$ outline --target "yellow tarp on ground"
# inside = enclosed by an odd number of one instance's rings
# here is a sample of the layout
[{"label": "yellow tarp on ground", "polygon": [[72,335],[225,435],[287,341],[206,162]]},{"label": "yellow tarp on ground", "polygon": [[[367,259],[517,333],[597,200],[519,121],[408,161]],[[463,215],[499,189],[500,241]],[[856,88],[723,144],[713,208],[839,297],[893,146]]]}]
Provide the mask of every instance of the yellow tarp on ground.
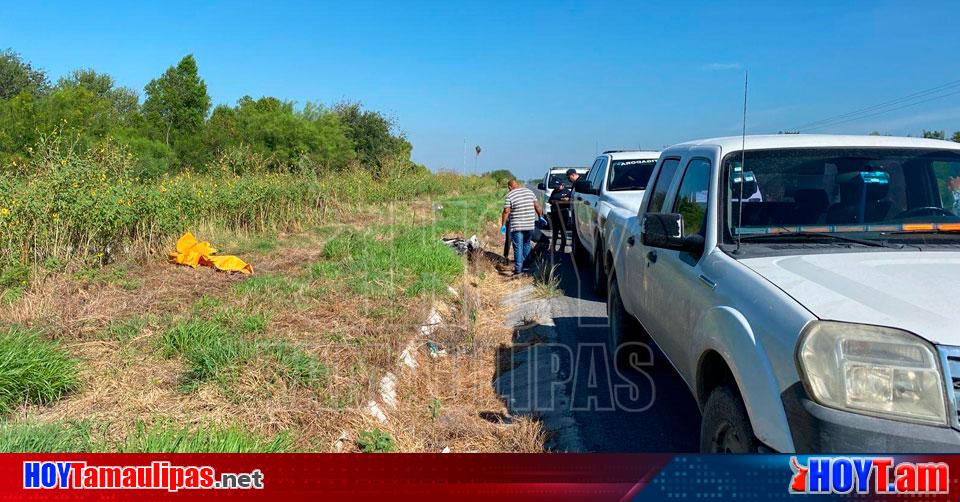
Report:
[{"label": "yellow tarp on ground", "polygon": [[187,232],[177,241],[176,250],[168,254],[169,260],[173,263],[187,265],[196,268],[200,266],[212,266],[219,270],[239,272],[250,275],[253,271],[251,266],[239,258],[231,255],[213,256],[218,251],[206,241],[198,241],[192,233]]}]

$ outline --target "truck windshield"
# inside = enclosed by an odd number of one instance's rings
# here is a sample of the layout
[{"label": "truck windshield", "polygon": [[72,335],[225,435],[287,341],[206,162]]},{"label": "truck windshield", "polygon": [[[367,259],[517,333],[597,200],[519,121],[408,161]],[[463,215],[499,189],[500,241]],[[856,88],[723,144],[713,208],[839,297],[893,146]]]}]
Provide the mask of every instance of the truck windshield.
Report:
[{"label": "truck windshield", "polygon": [[549,189],[555,189],[561,183],[565,185],[571,185],[565,173],[555,173],[550,175],[549,182],[546,188]]},{"label": "truck windshield", "polygon": [[658,159],[632,159],[630,160],[613,160],[607,186],[607,191],[645,190],[647,184]]},{"label": "truck windshield", "polygon": [[960,232],[960,150],[872,148],[795,148],[746,151],[745,164],[741,164],[741,151],[727,154],[723,164],[726,189],[724,214],[726,239],[729,243],[734,235],[784,234],[785,239],[792,233],[843,233],[859,238],[885,238],[898,235]]}]

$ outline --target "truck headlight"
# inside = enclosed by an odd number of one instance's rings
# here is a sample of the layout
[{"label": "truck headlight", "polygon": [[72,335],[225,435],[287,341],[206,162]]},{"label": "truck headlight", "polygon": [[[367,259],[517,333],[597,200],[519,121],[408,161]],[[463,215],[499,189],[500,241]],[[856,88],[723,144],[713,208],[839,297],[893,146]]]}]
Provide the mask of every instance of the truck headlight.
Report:
[{"label": "truck headlight", "polygon": [[814,399],[824,405],[854,412],[939,425],[947,425],[945,387],[936,352],[932,345],[912,334],[901,330],[877,326],[827,321],[818,321],[810,324],[803,333],[798,350],[798,361],[802,375]]}]

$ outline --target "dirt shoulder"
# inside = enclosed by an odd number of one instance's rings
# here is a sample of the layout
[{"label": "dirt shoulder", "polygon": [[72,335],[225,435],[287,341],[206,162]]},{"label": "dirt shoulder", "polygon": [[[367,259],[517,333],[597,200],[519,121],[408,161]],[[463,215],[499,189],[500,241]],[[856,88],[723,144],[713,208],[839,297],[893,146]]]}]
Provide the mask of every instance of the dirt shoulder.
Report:
[{"label": "dirt shoulder", "polygon": [[[201,227],[193,232],[228,253],[239,255],[254,266],[255,275],[243,276],[170,265],[156,258],[42,273],[0,316],[0,329],[16,325],[54,341],[78,363],[78,388],[50,404],[22,404],[9,415],[3,428],[6,450],[70,439],[62,448],[116,451],[176,449],[164,437],[171,431],[240,431],[250,439],[234,449],[245,451],[542,451],[543,438],[536,420],[512,418],[491,385],[501,346],[510,343],[512,332],[502,324],[506,312],[498,299],[516,284],[501,279],[489,258],[461,258],[443,247],[437,236],[479,233],[482,240],[499,243],[495,218],[499,197],[485,194],[359,208],[327,224],[276,235],[241,235]],[[429,333],[420,329],[434,308],[443,321]],[[383,380],[392,376],[395,402],[383,403]],[[400,363],[412,351],[416,369]],[[370,402],[377,402],[385,417],[370,412]],[[193,449],[223,448],[192,444]],[[74,424],[83,424],[78,440]]]}]

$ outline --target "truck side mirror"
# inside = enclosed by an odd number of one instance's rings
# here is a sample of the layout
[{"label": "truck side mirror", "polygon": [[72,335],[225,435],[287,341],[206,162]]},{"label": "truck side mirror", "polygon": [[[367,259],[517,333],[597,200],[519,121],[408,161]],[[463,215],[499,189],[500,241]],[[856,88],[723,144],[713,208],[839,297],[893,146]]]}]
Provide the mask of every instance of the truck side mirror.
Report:
[{"label": "truck side mirror", "polygon": [[683,251],[696,255],[702,254],[705,246],[704,237],[698,234],[683,235],[683,218],[681,214],[667,213],[651,213],[643,216],[643,226],[642,243],[647,246]]},{"label": "truck side mirror", "polygon": [[537,186],[538,190],[544,190],[546,189],[545,184],[544,182],[539,182]]}]

